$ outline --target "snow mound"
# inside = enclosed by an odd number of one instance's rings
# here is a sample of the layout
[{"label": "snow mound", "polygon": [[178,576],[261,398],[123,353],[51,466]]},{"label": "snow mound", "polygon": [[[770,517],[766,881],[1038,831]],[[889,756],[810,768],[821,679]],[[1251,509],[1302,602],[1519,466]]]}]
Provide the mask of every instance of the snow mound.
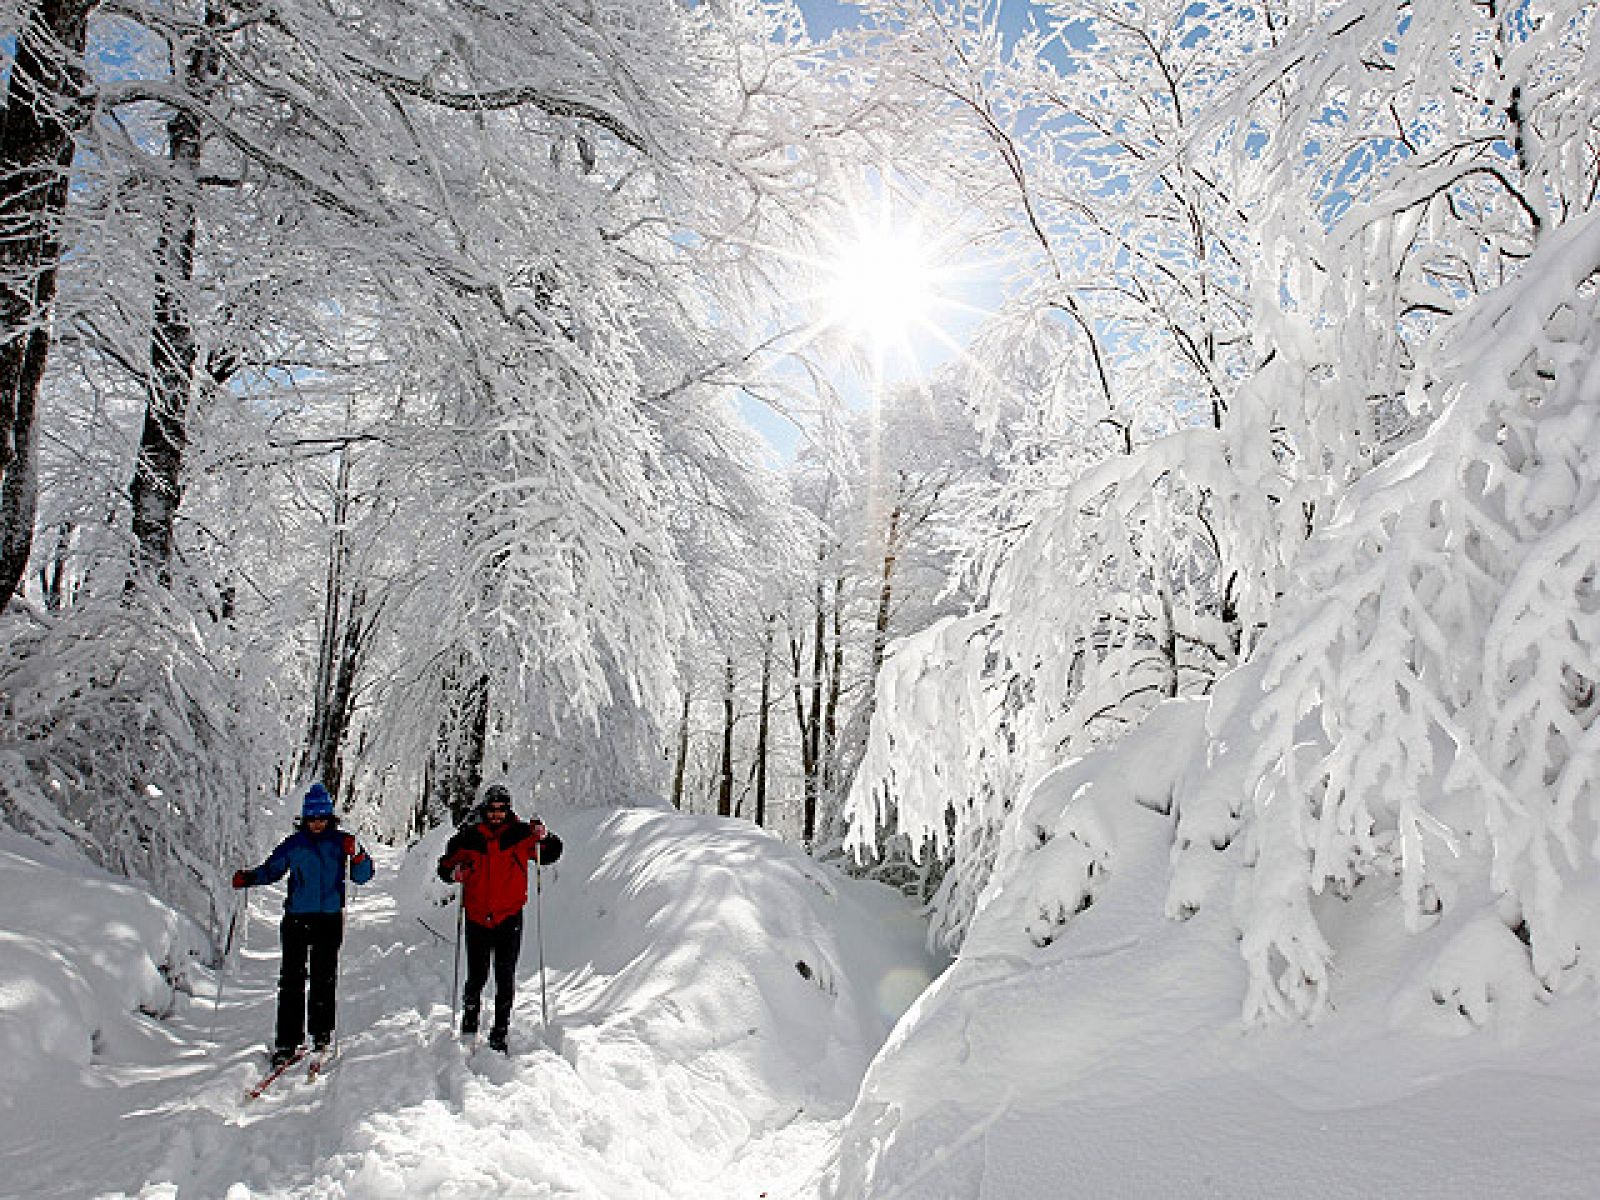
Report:
[{"label": "snow mound", "polygon": [[1317,1023],[1264,1026],[1242,1020],[1249,977],[1240,949],[1240,906],[1250,904],[1245,844],[1215,845],[1209,869],[1174,880],[1176,804],[1199,789],[1188,752],[1207,738],[1205,701],[1166,704],[1117,747],[1063,765],[1040,779],[1015,810],[961,957],[910,1011],[871,1068],[822,1191],[834,1200],[1031,1200],[1050,1195],[1161,1197],[1302,1195],[1327,1198],[1593,1195],[1589,1167],[1550,1148],[1586,1144],[1600,1111],[1600,1046],[1592,1036],[1593,1000],[1531,989],[1527,948],[1495,911],[1474,846],[1463,846],[1444,920],[1422,933],[1408,933],[1397,915],[1399,879],[1367,878],[1344,897],[1331,892],[1313,900],[1341,978],[1339,1001]]},{"label": "snow mound", "polygon": [[178,989],[188,990],[191,965],[205,952],[205,938],[193,923],[130,882],[113,877],[67,846],[50,847],[20,834],[0,834],[0,953],[6,967],[0,978],[0,1053],[7,1066],[0,1092],[0,1114],[25,1104],[28,1085],[46,1072],[139,1056],[152,1036],[150,1019],[171,1013]]}]

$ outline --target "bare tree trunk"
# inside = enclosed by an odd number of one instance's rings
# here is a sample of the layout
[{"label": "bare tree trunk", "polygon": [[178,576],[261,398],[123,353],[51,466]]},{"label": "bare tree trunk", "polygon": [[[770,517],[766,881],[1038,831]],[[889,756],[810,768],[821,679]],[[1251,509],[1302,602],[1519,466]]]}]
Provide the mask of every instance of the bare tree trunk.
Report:
[{"label": "bare tree trunk", "polygon": [[353,717],[356,684],[372,622],[365,613],[366,593],[364,586],[356,585],[342,609],[338,644],[331,659],[327,676],[319,679],[316,705],[319,711],[314,741],[309,738],[304,752],[302,774],[321,779],[331,794],[338,795],[345,777],[343,752]]},{"label": "bare tree trunk", "polygon": [[[327,757],[326,746],[334,720],[331,709],[336,671],[343,639],[344,605],[344,577],[348,556],[345,527],[349,511],[349,452],[347,447],[341,454],[335,479],[329,549],[325,579],[324,608],[316,669],[311,692],[312,711],[302,755],[301,776],[306,776],[308,769],[320,771]],[[324,777],[323,783],[333,790]]]},{"label": "bare tree trunk", "polygon": [[811,670],[811,702],[805,734],[809,747],[809,766],[804,797],[803,840],[808,849],[814,844],[821,786],[822,716],[827,615],[825,604],[825,587],[821,569],[826,557],[826,542],[818,549],[818,572],[814,596],[813,648]]},{"label": "bare tree trunk", "polygon": [[674,773],[672,800],[674,807],[681,810],[682,806],[688,753],[689,749],[691,699],[690,681],[685,679],[683,690],[683,700],[680,721],[677,755]]},{"label": "bare tree trunk", "polygon": [[61,612],[71,600],[67,583],[70,573],[71,550],[77,528],[71,521],[63,521],[57,526],[55,542],[48,562],[38,570],[39,582],[46,609],[51,612]]},{"label": "bare tree trunk", "polygon": [[[885,655],[894,596],[894,580],[906,511],[903,503],[897,501],[888,516],[883,562],[867,680],[867,690],[862,717],[862,729],[869,726],[876,707],[876,688]],[[903,484],[906,477],[902,471],[900,478]]]},{"label": "bare tree trunk", "polygon": [[1178,697],[1180,688],[1177,638],[1170,587],[1163,585],[1160,589],[1160,595],[1164,624],[1162,647],[1163,656],[1167,665],[1168,679],[1165,695],[1170,698]]},{"label": "bare tree trunk", "polygon": [[726,660],[723,702],[724,714],[724,726],[717,810],[718,816],[729,817],[733,816],[733,794],[734,774],[733,769],[735,664],[731,655]]},{"label": "bare tree trunk", "polygon": [[348,530],[352,503],[351,450],[346,446],[341,452],[334,487],[329,553],[325,583],[324,614],[312,699],[313,709],[302,754],[301,774],[320,778],[331,793],[336,795],[344,777],[343,750],[353,717],[356,683],[376,614],[367,612],[367,591],[363,581],[349,582],[350,554]]},{"label": "bare tree trunk", "polygon": [[32,5],[17,36],[0,123],[0,613],[5,609],[22,580],[31,551],[37,499],[37,407],[51,341],[50,332],[62,253],[58,224],[67,206],[75,134],[87,118],[87,77],[81,65],[89,16],[99,0],[46,0]]},{"label": "bare tree trunk", "polygon": [[804,792],[803,813],[814,813],[816,777],[815,765],[808,733],[809,727],[805,701],[803,662],[804,642],[795,638],[791,632],[789,640],[792,675],[792,691],[798,734],[798,742],[801,758],[803,788]]},{"label": "bare tree trunk", "polygon": [[903,508],[897,503],[889,514],[882,571],[872,647],[869,680],[874,689],[884,659],[892,609],[894,574],[897,563],[899,547],[898,541]]},{"label": "bare tree trunk", "polygon": [[339,795],[344,782],[343,751],[353,714],[356,681],[371,623],[364,618],[366,594],[364,587],[358,585],[352,592],[346,611],[340,645],[327,702],[327,722],[316,760],[317,773],[331,794]]},{"label": "bare tree trunk", "polygon": [[441,681],[442,701],[439,726],[425,771],[424,784],[428,813],[448,816],[455,825],[464,822],[473,809],[481,780],[487,741],[488,722],[489,676],[462,657]]},{"label": "bare tree trunk", "polygon": [[768,614],[765,625],[757,737],[753,768],[755,776],[754,821],[758,826],[765,827],[768,765],[773,647],[775,631],[775,615]]},{"label": "bare tree trunk", "polygon": [[831,808],[838,778],[838,711],[842,689],[844,644],[843,629],[843,610],[846,581],[842,574],[835,577],[831,623],[832,633],[831,661],[823,723],[823,742],[821,759],[822,781],[821,792]]},{"label": "bare tree trunk", "polygon": [[[193,323],[191,294],[198,229],[198,177],[204,143],[199,116],[180,110],[167,120],[168,156],[173,181],[165,195],[157,247],[146,407],[130,494],[133,532],[138,546],[137,572],[154,576],[162,585],[170,584],[174,526],[181,495],[181,475],[187,446],[190,405],[194,391],[197,344]],[[182,86],[203,99],[215,90],[220,73],[220,55],[213,39],[204,34],[183,56]],[[209,4],[204,18],[209,29],[226,19],[219,5]]]}]

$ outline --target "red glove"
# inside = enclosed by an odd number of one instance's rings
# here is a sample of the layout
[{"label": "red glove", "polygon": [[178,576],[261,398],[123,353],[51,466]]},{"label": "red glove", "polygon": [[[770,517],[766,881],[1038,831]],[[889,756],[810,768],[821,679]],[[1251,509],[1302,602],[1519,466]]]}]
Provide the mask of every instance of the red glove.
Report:
[{"label": "red glove", "polygon": [[357,857],[358,851],[357,841],[354,835],[346,833],[343,839],[343,846],[344,852],[347,857],[353,858]]},{"label": "red glove", "polygon": [[235,889],[243,889],[250,886],[250,881],[249,874],[243,870],[237,870],[233,873],[232,880],[232,887]]}]

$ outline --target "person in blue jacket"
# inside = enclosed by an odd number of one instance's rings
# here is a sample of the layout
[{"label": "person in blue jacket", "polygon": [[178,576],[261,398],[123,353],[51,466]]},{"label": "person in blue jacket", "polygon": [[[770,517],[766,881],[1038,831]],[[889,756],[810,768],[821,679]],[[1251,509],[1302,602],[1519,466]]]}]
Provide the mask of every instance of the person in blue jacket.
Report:
[{"label": "person in blue jacket", "polygon": [[305,795],[298,829],[278,845],[261,866],[235,871],[231,882],[236,889],[274,883],[288,873],[285,913],[280,928],[282,952],[273,1065],[281,1065],[298,1055],[308,1023],[315,1051],[328,1049],[335,1026],[335,999],[339,949],[342,941],[346,875],[357,884],[366,884],[375,874],[372,861],[353,835],[339,829],[330,795],[321,782],[314,782]]}]

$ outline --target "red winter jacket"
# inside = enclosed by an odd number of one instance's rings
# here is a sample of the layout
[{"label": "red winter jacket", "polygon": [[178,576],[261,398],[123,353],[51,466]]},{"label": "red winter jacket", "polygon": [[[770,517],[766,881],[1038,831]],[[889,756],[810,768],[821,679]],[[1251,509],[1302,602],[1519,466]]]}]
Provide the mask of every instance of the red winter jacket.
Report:
[{"label": "red winter jacket", "polygon": [[452,882],[458,867],[463,869],[463,902],[467,919],[480,926],[493,927],[524,909],[528,896],[528,863],[534,859],[547,866],[559,859],[563,848],[560,838],[544,830],[542,825],[531,825],[511,815],[496,831],[486,821],[462,826],[450,840],[436,868],[441,879]]}]

